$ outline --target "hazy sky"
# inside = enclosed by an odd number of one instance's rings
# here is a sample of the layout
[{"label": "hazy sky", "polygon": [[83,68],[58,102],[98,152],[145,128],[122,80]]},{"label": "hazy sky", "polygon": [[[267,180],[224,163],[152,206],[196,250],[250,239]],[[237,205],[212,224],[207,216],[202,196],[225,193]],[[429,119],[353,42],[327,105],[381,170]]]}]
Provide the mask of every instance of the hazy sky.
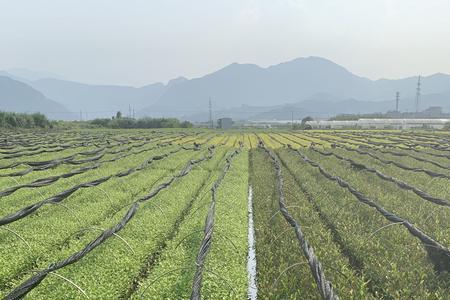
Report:
[{"label": "hazy sky", "polygon": [[396,78],[421,74],[425,75],[437,72],[450,73],[450,0],[222,0],[34,0],[0,0],[0,69],[25,68],[56,73],[68,79],[91,83],[135,85],[142,85],[158,81],[166,81],[177,76],[198,77],[234,62],[253,63],[263,66],[275,64],[302,56],[320,56],[333,60],[359,75],[375,79],[382,77]]}]

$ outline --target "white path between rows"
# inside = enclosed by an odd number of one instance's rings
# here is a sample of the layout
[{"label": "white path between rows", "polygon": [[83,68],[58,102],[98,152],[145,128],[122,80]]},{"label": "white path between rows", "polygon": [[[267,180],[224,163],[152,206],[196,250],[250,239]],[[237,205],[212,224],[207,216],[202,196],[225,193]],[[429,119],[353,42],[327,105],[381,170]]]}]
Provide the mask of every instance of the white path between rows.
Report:
[{"label": "white path between rows", "polygon": [[256,269],[256,263],[255,240],[255,236],[253,218],[253,191],[251,186],[249,186],[248,203],[248,261],[247,265],[248,277],[248,299],[253,300],[257,300],[257,290]]}]

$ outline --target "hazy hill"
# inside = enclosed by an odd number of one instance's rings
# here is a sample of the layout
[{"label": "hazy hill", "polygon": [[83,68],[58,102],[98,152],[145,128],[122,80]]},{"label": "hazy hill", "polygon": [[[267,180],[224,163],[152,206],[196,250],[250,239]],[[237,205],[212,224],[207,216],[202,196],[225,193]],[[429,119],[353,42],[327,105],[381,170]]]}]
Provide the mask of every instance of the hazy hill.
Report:
[{"label": "hazy hill", "polygon": [[[342,99],[334,98],[329,95],[316,95],[308,99],[300,102],[268,108],[263,112],[257,114],[253,114],[249,119],[258,120],[270,120],[274,119],[281,120],[290,120],[294,112],[294,119],[300,119],[307,116],[326,118],[334,116],[337,114],[358,114],[384,112],[395,110],[395,100],[375,101],[364,101],[353,99]],[[421,96],[419,110],[423,110],[431,106],[442,106],[445,112],[450,112],[450,92],[440,94],[429,94]],[[399,105],[400,112],[415,112],[415,97],[409,97],[407,98],[401,98]]]},{"label": "hazy hill", "polygon": [[[236,120],[290,120],[293,114],[295,121],[307,116],[322,118],[328,118],[340,114],[356,114],[384,112],[395,110],[395,100],[377,101],[364,101],[353,99],[345,99],[339,98],[326,94],[317,94],[303,101],[267,107],[243,106],[230,109],[213,111],[213,118],[230,117]],[[450,112],[450,92],[445,93],[421,95],[421,100],[420,111],[432,106],[440,106],[444,108],[444,112]],[[401,111],[406,112],[415,112],[415,97],[402,98],[399,106]],[[184,116],[188,120],[198,122],[208,120],[209,114],[207,110],[198,113]]]},{"label": "hazy hill", "polygon": [[[369,84],[369,80],[355,76],[343,68],[324,59],[316,58],[303,58],[266,68],[250,64],[232,64],[218,71],[200,78],[189,80],[169,88],[166,92],[152,108],[155,111],[165,111],[176,106],[178,111],[188,112],[192,110],[204,109],[207,105],[209,96],[211,96],[216,108],[221,109],[234,107],[242,105],[259,106],[267,106],[298,101],[313,94],[320,92],[329,93],[341,97],[349,96],[354,94],[363,95]],[[346,87],[352,86],[350,91]]]},{"label": "hazy hill", "polygon": [[30,83],[33,87],[40,91],[48,97],[64,105],[74,112],[82,111],[87,112],[89,118],[104,117],[111,117],[116,112],[120,110],[126,116],[129,112],[129,106],[137,112],[156,101],[161,95],[166,87],[161,83],[152,84],[139,88],[125,86],[103,85],[92,85],[69,81],[53,79],[42,79]]},{"label": "hazy hill", "polygon": [[0,76],[0,111],[22,112],[26,112],[30,113],[35,112],[40,112],[45,114],[52,119],[70,119],[74,117],[64,106],[54,101],[47,98],[40,92],[34,89],[30,86],[22,82],[4,76]]},{"label": "hazy hill", "polygon": [[167,87],[170,87],[183,82],[187,81],[188,79],[184,77],[180,76],[181,77],[178,77],[169,81],[167,85]]},{"label": "hazy hill", "polygon": [[[188,116],[208,109],[208,97],[212,98],[214,110],[225,110],[243,105],[252,106],[270,106],[301,102],[316,97],[317,106],[309,107],[311,111],[317,111],[322,107],[329,108],[324,104],[320,104],[321,98],[316,95],[328,95],[334,102],[350,99],[357,99],[355,103],[349,102],[334,106],[340,109],[342,105],[352,105],[356,103],[361,110],[374,106],[374,110],[385,106],[380,105],[363,103],[359,106],[358,101],[377,101],[384,102],[389,101],[395,97],[395,92],[400,91],[402,99],[413,98],[415,93],[417,77],[394,80],[385,79],[374,81],[353,74],[346,69],[326,59],[315,57],[308,57],[294,60],[265,68],[250,64],[233,64],[203,77],[184,81],[174,86],[169,87],[156,103],[145,109],[144,113],[161,115]],[[422,94],[443,94],[450,91],[450,75],[436,74],[422,79]]]},{"label": "hazy hill", "polygon": [[0,70],[0,76],[2,76],[10,78],[14,80],[15,80],[28,84],[30,81],[24,78],[16,76],[6,71],[4,71]]},{"label": "hazy hill", "polygon": [[14,68],[3,71],[8,74],[9,74],[8,77],[13,77],[24,80],[29,81],[33,81],[46,78],[64,79],[60,75],[50,72],[43,71],[39,71],[22,68]]},{"label": "hazy hill", "polygon": [[[343,67],[329,60],[317,57],[300,58],[265,68],[250,64],[232,64],[212,73],[199,78],[189,79],[179,77],[169,81],[167,85],[157,83],[138,88],[129,86],[97,85],[86,84],[58,79],[46,78],[31,80],[16,76],[25,75],[29,78],[44,77],[44,73],[17,72],[13,75],[3,72],[3,74],[27,83],[47,97],[62,104],[78,116],[80,109],[87,118],[110,117],[120,110],[125,115],[129,115],[129,107],[135,110],[137,116],[173,116],[198,121],[205,121],[209,118],[208,107],[208,100],[211,96],[215,116],[228,116],[241,119],[258,118],[290,118],[293,109],[299,117],[306,115],[327,116],[342,113],[359,113],[382,112],[395,108],[394,100],[396,91],[401,93],[401,111],[414,111],[414,100],[416,89],[417,77],[412,77],[394,80],[382,79],[374,81],[354,74]],[[450,75],[438,74],[422,78],[422,98],[421,109],[434,105],[443,106],[446,111],[450,111]]]}]

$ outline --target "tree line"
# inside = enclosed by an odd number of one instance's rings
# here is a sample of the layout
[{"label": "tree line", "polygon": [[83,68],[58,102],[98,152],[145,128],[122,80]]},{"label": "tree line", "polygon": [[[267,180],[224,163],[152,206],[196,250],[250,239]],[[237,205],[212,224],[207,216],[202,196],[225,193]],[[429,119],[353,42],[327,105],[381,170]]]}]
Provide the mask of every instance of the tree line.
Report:
[{"label": "tree line", "polygon": [[40,113],[35,113],[31,114],[10,112],[0,112],[0,127],[3,128],[52,128],[55,122],[50,121],[46,116]]},{"label": "tree line", "polygon": [[76,122],[66,121],[50,121],[44,114],[38,113],[28,114],[24,113],[8,112],[4,112],[0,111],[0,128],[62,128],[85,127],[98,127],[124,129],[139,128],[137,129],[154,128],[189,128],[193,127],[193,124],[187,121],[181,121],[175,118],[151,118],[147,117],[138,119],[122,117],[121,113],[117,113],[117,115],[112,118],[96,119],[89,121]]},{"label": "tree line", "polygon": [[100,127],[113,128],[121,128],[128,129],[135,128],[139,129],[154,128],[189,128],[193,127],[193,124],[187,121],[181,121],[175,118],[153,118],[147,117],[135,119],[135,118],[122,117],[121,112],[117,112],[115,116],[110,119],[108,118],[102,118],[96,119],[89,121],[92,125]]}]

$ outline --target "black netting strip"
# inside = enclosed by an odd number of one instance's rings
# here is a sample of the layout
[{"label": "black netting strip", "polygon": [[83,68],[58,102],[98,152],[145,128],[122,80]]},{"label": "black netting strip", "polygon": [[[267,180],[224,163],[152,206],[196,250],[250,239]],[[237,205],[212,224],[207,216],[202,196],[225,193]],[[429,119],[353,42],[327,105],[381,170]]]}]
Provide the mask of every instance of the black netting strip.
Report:
[{"label": "black netting strip", "polygon": [[46,269],[40,271],[28,279],[17,287],[5,297],[5,300],[10,300],[23,298],[28,293],[42,282],[48,274],[71,264],[75,263],[81,259],[112,236],[124,228],[129,221],[133,218],[141,203],[149,200],[171,185],[176,179],[186,176],[192,169],[196,165],[211,158],[213,154],[212,148],[208,148],[208,155],[196,160],[192,160],[178,173],[165,182],[161,184],[154,189],[147,195],[136,200],[118,223],[112,227],[102,232],[97,238],[93,240],[81,250],[75,253],[66,259],[49,265]]},{"label": "black netting strip", "polygon": [[435,267],[438,272],[445,271],[450,271],[450,250],[423,232],[407,220],[404,219],[387,210],[373,200],[369,198],[338,176],[335,176],[326,171],[320,164],[311,160],[298,149],[295,152],[299,154],[303,161],[314,167],[319,169],[320,173],[329,180],[335,182],[340,186],[346,189],[362,203],[374,208],[389,221],[393,223],[398,223],[405,227],[410,233],[421,241]]},{"label": "black netting strip", "polygon": [[259,145],[271,158],[274,164],[276,170],[277,184],[280,211],[285,219],[291,227],[293,227],[303,253],[308,262],[311,271],[317,285],[318,290],[322,298],[327,300],[340,299],[334,291],[331,282],[326,279],[322,265],[315,254],[314,249],[310,246],[305,237],[298,222],[290,215],[286,207],[283,188],[283,180],[281,163],[276,155],[271,151],[265,147],[264,143],[260,139]]},{"label": "black netting strip", "polygon": [[231,166],[232,160],[240,151],[235,150],[229,156],[226,160],[226,163],[218,179],[216,180],[211,189],[212,195],[211,202],[206,219],[205,223],[204,232],[204,236],[202,240],[196,260],[196,270],[193,281],[191,295],[191,300],[197,300],[201,299],[201,293],[203,274],[204,264],[207,256],[211,247],[213,235],[214,224],[215,220],[215,216],[216,194],[218,189]]},{"label": "black netting strip", "polygon": [[[0,226],[3,226],[24,218],[39,209],[43,206],[47,204],[59,203],[68,197],[75,192],[81,189],[86,188],[97,186],[115,177],[117,178],[124,177],[141,170],[145,168],[150,164],[155,161],[160,160],[178,152],[184,148],[181,147],[162,155],[157,155],[152,157],[148,159],[143,163],[136,167],[121,171],[115,174],[100,178],[87,182],[73,186],[73,187],[44,200],[35,203],[19,210],[0,219]],[[197,148],[191,148],[191,150],[195,150]]]},{"label": "black netting strip", "polygon": [[[339,155],[331,152],[324,152],[314,148],[310,148],[314,151],[322,155],[327,156],[333,156],[340,160],[350,163],[351,166],[359,170],[363,170],[377,175],[381,179],[394,183],[401,189],[405,190],[412,191],[421,198],[425,200],[439,205],[444,206],[450,207],[450,203],[448,200],[439,198],[432,196],[416,187],[409,184],[394,177],[385,174],[373,168],[367,166],[361,163],[356,162],[353,160]],[[443,178],[439,176],[435,177]]]}]

